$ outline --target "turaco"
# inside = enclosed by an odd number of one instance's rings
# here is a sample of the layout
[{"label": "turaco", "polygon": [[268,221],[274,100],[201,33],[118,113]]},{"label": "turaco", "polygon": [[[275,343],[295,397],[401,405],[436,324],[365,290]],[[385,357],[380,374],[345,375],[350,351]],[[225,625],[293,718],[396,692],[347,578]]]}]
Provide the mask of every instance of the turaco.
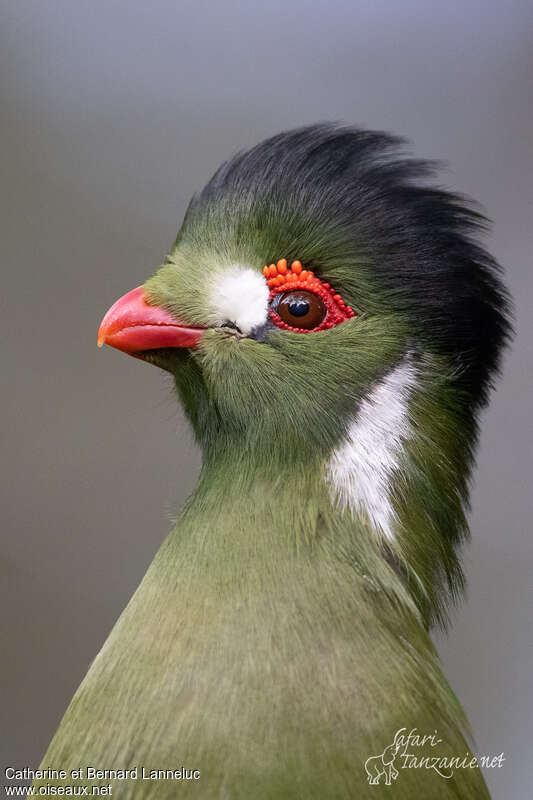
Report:
[{"label": "turaco", "polygon": [[[225,162],[191,203],[167,260],[145,284],[121,297],[103,317],[98,344],[106,344],[170,371],[204,457],[199,483],[77,691],[41,765],[67,771],[66,779],[42,779],[41,784],[108,787],[117,798],[253,800],[356,798],[487,799],[481,769],[463,766],[470,755],[466,717],[441,671],[428,630],[446,621],[448,608],[464,587],[458,551],[468,534],[465,512],[480,409],[486,402],[509,329],[508,301],[495,262],[475,238],[485,219],[466,199],[431,185],[433,165],[403,155],[401,140],[383,133],[321,123],[277,135]],[[71,780],[69,770],[81,768],[79,779]],[[419,764],[410,757],[440,759]]]}]

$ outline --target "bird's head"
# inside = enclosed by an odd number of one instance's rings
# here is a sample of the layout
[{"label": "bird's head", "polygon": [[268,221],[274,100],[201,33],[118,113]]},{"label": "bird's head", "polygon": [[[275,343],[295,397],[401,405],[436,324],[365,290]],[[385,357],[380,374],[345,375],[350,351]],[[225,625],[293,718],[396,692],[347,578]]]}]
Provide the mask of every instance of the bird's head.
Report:
[{"label": "bird's head", "polygon": [[99,340],[170,370],[207,459],[219,452],[240,452],[269,470],[317,468],[338,514],[365,520],[379,540],[422,573],[431,555],[448,578],[457,573],[453,547],[465,532],[463,512],[476,430],[476,412],[485,401],[507,331],[506,298],[493,260],[472,237],[484,218],[463,199],[427,184],[433,165],[399,155],[400,140],[385,134],[324,124],[280,134],[225,163],[192,202],[166,263],[142,286],[119,299],[103,320]]}]

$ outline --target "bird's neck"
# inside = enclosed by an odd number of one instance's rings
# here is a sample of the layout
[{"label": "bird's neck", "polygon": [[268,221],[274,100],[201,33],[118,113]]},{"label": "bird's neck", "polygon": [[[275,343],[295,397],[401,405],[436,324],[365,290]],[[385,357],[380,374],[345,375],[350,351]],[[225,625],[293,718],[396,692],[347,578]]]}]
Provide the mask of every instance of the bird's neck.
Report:
[{"label": "bird's neck", "polygon": [[[243,448],[226,442],[224,447],[214,448],[205,460],[198,485],[164,547],[166,564],[172,564],[175,573],[218,591],[228,591],[239,599],[256,591],[258,582],[274,595],[279,589],[280,581],[298,585],[304,574],[324,573],[321,579],[325,588],[325,574],[334,582],[341,576],[347,582],[346,591],[353,592],[355,584],[360,584],[366,593],[376,593],[407,613],[410,618],[420,618],[403,573],[383,545],[383,540],[364,519],[354,517],[335,508],[325,477],[323,458],[287,459],[286,454],[257,458]],[[346,601],[339,592],[340,607]]]},{"label": "bird's neck", "polygon": [[271,397],[267,403],[251,397],[238,404],[233,396],[216,397],[216,404],[189,362],[176,376],[176,386],[204,453],[204,465],[199,484],[183,515],[182,525],[193,519],[192,530],[210,520],[206,541],[215,553],[220,539],[229,550],[260,548],[262,542],[269,543],[260,565],[310,550],[315,558],[330,557],[350,564],[403,605],[415,604],[425,624],[446,621],[449,602],[460,596],[463,581],[458,548],[468,533],[465,511],[468,499],[468,481],[476,432],[475,421],[438,357],[408,353],[383,375],[369,382],[369,391],[349,408],[335,410],[335,424],[331,424],[331,412],[317,411],[317,416],[303,419],[288,406],[280,408]]},{"label": "bird's neck", "polygon": [[[118,647],[129,646],[137,659],[154,664],[162,683],[174,680],[175,664],[180,664],[193,665],[193,693],[202,708],[207,696],[217,718],[237,696],[261,698],[265,705],[273,704],[282,715],[292,693],[312,699],[311,718],[319,718],[324,706],[331,710],[346,701],[348,711],[340,728],[349,748],[354,725],[365,718],[371,729],[364,734],[372,736],[372,715],[387,698],[390,686],[396,686],[403,699],[391,711],[386,726],[392,733],[403,725],[432,724],[441,724],[455,736],[463,717],[440,672],[427,630],[404,581],[386,559],[376,539],[361,522],[341,517],[332,507],[321,463],[277,463],[275,470],[256,460],[243,464],[243,452],[226,448],[206,460],[198,486],[113,633]],[[242,708],[237,714],[250,736],[257,719]]]},{"label": "bird's neck", "polygon": [[[253,784],[265,765],[279,765],[283,775],[299,775],[304,763],[306,779],[301,797],[346,796],[344,785],[331,789],[332,775],[358,775],[369,755],[382,752],[400,728],[437,731],[455,755],[466,748],[461,732],[465,718],[439,669],[431,641],[406,587],[362,522],[337,515],[331,504],[320,461],[265,463],[228,448],[212,453],[206,461],[197,488],[95,661],[72,703],[43,763],[104,763],[113,752],[126,768],[142,762],[147,768],[171,768],[178,752],[183,764],[204,762],[214,775],[230,775],[232,782],[250,780],[250,790],[241,796],[254,797]],[[413,786],[408,796],[420,796]],[[276,796],[290,796],[282,788]]]}]

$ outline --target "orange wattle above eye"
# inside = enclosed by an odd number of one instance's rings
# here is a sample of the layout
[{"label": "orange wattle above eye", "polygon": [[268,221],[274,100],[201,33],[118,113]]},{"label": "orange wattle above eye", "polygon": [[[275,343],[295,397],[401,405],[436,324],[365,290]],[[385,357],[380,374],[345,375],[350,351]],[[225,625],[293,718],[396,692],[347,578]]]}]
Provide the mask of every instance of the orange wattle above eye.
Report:
[{"label": "orange wattle above eye", "polygon": [[351,307],[345,304],[342,298],[330,284],[319,279],[312,270],[304,269],[300,261],[293,261],[289,267],[286,259],[280,259],[277,264],[273,263],[263,268],[263,273],[270,291],[269,317],[272,323],[280,328],[298,333],[309,333],[329,329],[356,316]]}]

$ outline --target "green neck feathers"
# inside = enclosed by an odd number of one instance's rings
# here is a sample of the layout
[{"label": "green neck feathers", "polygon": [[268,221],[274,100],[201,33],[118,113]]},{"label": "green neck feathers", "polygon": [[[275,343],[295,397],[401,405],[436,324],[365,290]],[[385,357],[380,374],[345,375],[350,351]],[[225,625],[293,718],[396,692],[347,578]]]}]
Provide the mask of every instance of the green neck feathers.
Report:
[{"label": "green neck feathers", "polygon": [[[277,466],[274,473],[263,464],[245,464],[239,448],[214,449],[204,466],[198,486],[76,694],[42,764],[75,768],[80,762],[105,767],[172,769],[178,763],[201,770],[201,798],[220,798],[220,786],[230,786],[228,798],[268,798],[381,797],[381,787],[366,786],[365,759],[389,746],[400,727],[440,734],[442,755],[461,755],[468,749],[462,734],[466,724],[461,709],[439,670],[432,645],[404,580],[384,556],[378,540],[364,523],[334,511],[320,461]],[[425,797],[452,798],[461,786],[461,798],[486,798],[480,775],[461,770],[451,782],[419,770],[403,770],[396,796],[408,798],[426,790]],[[190,786],[163,781],[141,795],[138,782],[114,783],[143,797],[165,798],[187,796]]]},{"label": "green neck feathers", "polygon": [[[387,751],[400,728],[439,735],[439,756],[462,756],[467,751],[464,714],[441,673],[428,631],[432,622],[445,622],[447,605],[463,588],[457,552],[467,532],[465,516],[478,410],[484,405],[507,333],[507,296],[497,276],[497,265],[474,239],[483,218],[461,198],[427,184],[432,165],[404,158],[394,136],[325,124],[281,134],[226,162],[192,202],[166,263],[144,284],[143,299],[184,331],[195,327],[194,343],[147,345],[142,356],[174,374],[177,390],[204,456],[199,484],[79,688],[42,763],[67,770],[90,764],[101,768],[200,769],[201,783],[112,781],[114,794],[125,799],[164,800],[193,796],[208,800],[372,800],[392,794],[399,800],[482,800],[488,796],[479,770],[458,769],[449,780],[428,769],[404,769],[393,788],[368,784],[365,761]],[[270,274],[271,266],[297,263],[354,312],[330,323],[324,305],[323,327],[280,326],[274,286],[286,285]]]},{"label": "green neck feathers", "polygon": [[[365,339],[365,322],[360,320],[358,333],[367,358],[351,367],[338,367],[343,357],[323,370],[313,395],[305,396],[306,381],[300,379],[307,366],[301,357],[292,377],[284,365],[292,363],[291,340],[281,340],[280,349],[266,354],[231,337],[221,342],[215,331],[193,356],[183,357],[174,370],[177,388],[205,455],[202,479],[194,502],[213,500],[221,515],[242,513],[243,534],[253,549],[258,527],[268,528],[274,550],[298,552],[303,544],[319,548],[323,530],[328,531],[330,552],[354,565],[386,592],[417,611],[425,625],[447,622],[447,605],[459,595],[464,582],[456,550],[468,533],[465,517],[471,456],[469,444],[475,441],[475,424],[445,368],[436,356],[398,351],[396,329],[389,325],[388,351]],[[283,401],[275,381],[280,374],[286,386],[293,377],[295,402]],[[353,392],[347,398],[338,390],[344,381],[368,387],[362,399]],[[342,333],[340,325],[337,346],[342,357]],[[256,568],[264,569],[267,562],[260,557]],[[243,381],[237,376],[242,362]],[[225,378],[231,366],[231,381]]]}]

